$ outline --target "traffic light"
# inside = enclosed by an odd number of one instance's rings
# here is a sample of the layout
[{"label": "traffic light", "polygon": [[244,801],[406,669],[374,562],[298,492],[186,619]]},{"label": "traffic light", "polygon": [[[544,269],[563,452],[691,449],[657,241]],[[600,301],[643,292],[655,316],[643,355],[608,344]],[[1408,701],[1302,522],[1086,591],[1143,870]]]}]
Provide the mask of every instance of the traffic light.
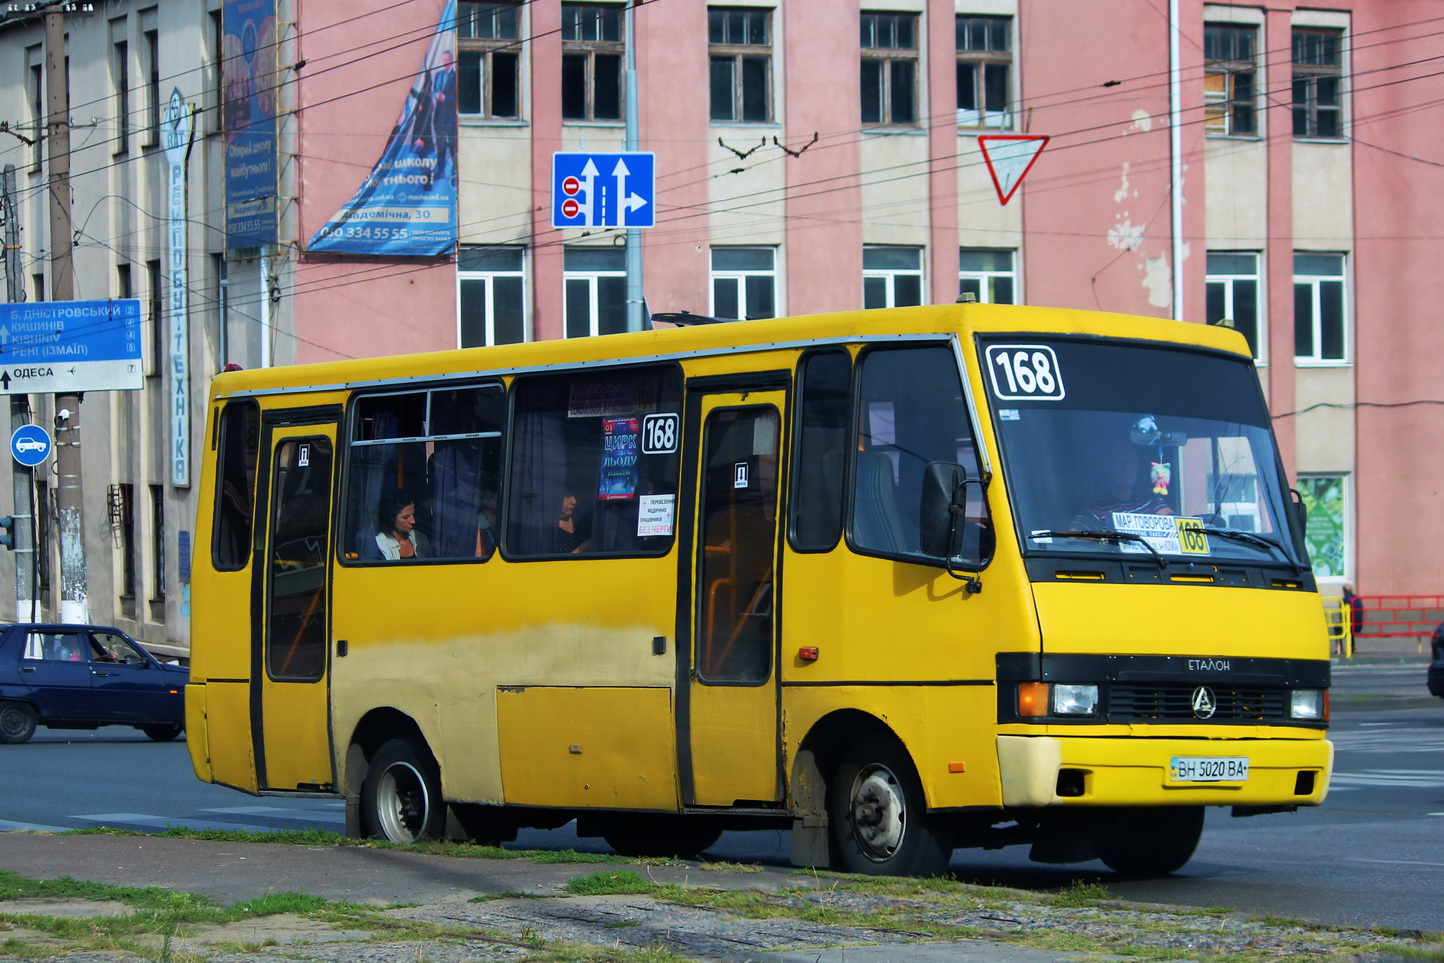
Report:
[{"label": "traffic light", "polygon": [[15,520],[13,516],[0,516],[0,545],[7,549],[14,550],[14,528]]}]

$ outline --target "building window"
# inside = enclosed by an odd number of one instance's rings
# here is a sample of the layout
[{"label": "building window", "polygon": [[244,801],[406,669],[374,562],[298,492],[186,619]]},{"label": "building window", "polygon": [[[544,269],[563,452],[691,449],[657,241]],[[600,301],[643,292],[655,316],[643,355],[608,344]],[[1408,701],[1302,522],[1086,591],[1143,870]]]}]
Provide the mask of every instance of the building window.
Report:
[{"label": "building window", "polygon": [[[165,510],[164,485],[150,485],[151,507],[151,528],[150,537],[153,561],[153,580],[151,601],[163,603],[166,597],[166,559],[164,535]],[[159,620],[156,613],[152,612],[153,619]]]},{"label": "building window", "polygon": [[1309,556],[1315,575],[1322,579],[1347,577],[1347,564],[1350,554],[1348,521],[1349,517],[1348,476],[1344,474],[1319,474],[1298,477],[1298,488],[1302,502],[1307,510],[1305,538]]},{"label": "building window", "polygon": [[222,129],[222,111],[224,84],[224,31],[222,11],[217,9],[209,14],[210,26],[209,74],[207,79],[210,86],[206,102],[209,131],[219,133]]},{"label": "building window", "polygon": [[485,118],[514,119],[520,117],[520,5],[516,3],[470,2],[462,1],[457,7],[458,53],[458,107],[460,114]]},{"label": "building window", "polygon": [[130,123],[129,116],[130,83],[128,43],[122,40],[112,44],[112,72],[115,94],[115,111],[116,123],[113,153],[117,155],[127,153],[129,149]]},{"label": "building window", "polygon": [[38,171],[42,166],[47,117],[43,93],[43,53],[40,45],[27,48],[28,75],[27,80],[27,88],[31,117],[31,127],[30,132],[33,139],[30,149],[32,170]]},{"label": "building window", "polygon": [[770,10],[753,8],[742,9],[710,8],[709,13],[710,98],[712,121],[769,123],[772,119],[770,82],[771,62]]},{"label": "building window", "polygon": [[1294,256],[1294,311],[1296,360],[1304,362],[1343,362],[1347,356],[1344,255],[1338,254],[1296,252]]},{"label": "building window", "polygon": [[714,317],[746,320],[776,317],[776,298],[775,250],[768,247],[716,247],[711,250],[712,303],[710,312]]},{"label": "building window", "polygon": [[918,305],[922,303],[923,278],[922,271],[922,249],[915,247],[887,246],[868,246],[863,251],[863,273],[864,307],[868,309]]},{"label": "building window", "polygon": [[133,486],[129,484],[121,484],[113,487],[112,491],[119,503],[113,507],[118,514],[116,534],[121,547],[121,580],[119,596],[121,610],[124,617],[134,620],[137,616],[135,603],[137,566],[134,516],[135,512]]},{"label": "building window", "polygon": [[1005,17],[956,16],[956,50],[957,122],[960,127],[1011,129],[1013,125],[1010,107],[1012,54],[1011,49],[1011,20]]},{"label": "building window", "polygon": [[146,261],[149,294],[147,321],[150,336],[148,342],[150,349],[149,358],[143,359],[144,374],[158,378],[163,371],[164,343],[164,299],[162,267],[160,259]]},{"label": "building window", "polygon": [[459,317],[459,341],[461,348],[469,347],[518,343],[528,340],[525,298],[524,248],[517,246],[493,246],[463,245],[458,255]]},{"label": "building window", "polygon": [[143,147],[157,146],[160,141],[159,135],[162,116],[160,58],[159,30],[146,30],[143,35],[145,61],[146,105],[146,136]]},{"label": "building window", "polygon": [[1337,30],[1309,29],[1294,29],[1292,33],[1292,100],[1293,132],[1296,137],[1336,138],[1342,137],[1342,32]]},{"label": "building window", "polygon": [[892,126],[914,125],[918,120],[916,110],[918,61],[917,15],[909,13],[865,12],[861,16],[861,88],[862,122],[867,125]]},{"label": "building window", "polygon": [[961,248],[959,254],[959,297],[971,294],[974,300],[982,303],[1015,304],[1017,287],[1013,251],[1006,249],[973,249]]},{"label": "building window", "polygon": [[565,120],[588,120],[617,121],[623,118],[623,61],[625,53],[623,38],[623,7],[616,5],[581,4],[562,4],[562,115]]},{"label": "building window", "polygon": [[1260,255],[1252,252],[1208,252],[1206,258],[1206,323],[1211,324],[1226,322],[1244,335],[1254,358],[1261,361],[1264,357],[1260,316],[1259,293],[1262,287],[1259,272]]},{"label": "building window", "polygon": [[1257,28],[1250,26],[1209,24],[1205,26],[1205,128],[1208,133],[1222,135],[1252,135],[1257,133],[1256,114]]},{"label": "building window", "polygon": [[564,251],[564,306],[566,337],[571,338],[623,332],[627,330],[626,290],[627,286],[625,248],[604,248],[572,247]]}]

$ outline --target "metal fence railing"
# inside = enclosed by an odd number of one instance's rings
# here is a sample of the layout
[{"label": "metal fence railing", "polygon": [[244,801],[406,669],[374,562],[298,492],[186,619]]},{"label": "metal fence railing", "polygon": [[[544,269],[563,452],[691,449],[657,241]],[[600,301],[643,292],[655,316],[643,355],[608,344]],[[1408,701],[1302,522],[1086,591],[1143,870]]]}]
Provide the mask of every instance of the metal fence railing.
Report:
[{"label": "metal fence railing", "polygon": [[1444,595],[1371,595],[1356,597],[1363,619],[1355,624],[1354,612],[1336,596],[1323,599],[1326,623],[1332,651],[1352,657],[1361,638],[1415,638],[1418,651],[1423,653],[1425,643],[1444,619]]}]

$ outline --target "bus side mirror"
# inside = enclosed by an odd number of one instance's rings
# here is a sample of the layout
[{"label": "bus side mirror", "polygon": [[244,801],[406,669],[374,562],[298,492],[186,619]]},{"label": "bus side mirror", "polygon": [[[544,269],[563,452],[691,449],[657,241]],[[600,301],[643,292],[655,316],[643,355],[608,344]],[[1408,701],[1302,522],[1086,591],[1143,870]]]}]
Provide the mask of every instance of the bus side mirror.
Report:
[{"label": "bus side mirror", "polygon": [[923,553],[935,557],[951,559],[962,553],[968,478],[962,465],[935,462],[927,465],[923,475],[920,502],[920,546]]}]

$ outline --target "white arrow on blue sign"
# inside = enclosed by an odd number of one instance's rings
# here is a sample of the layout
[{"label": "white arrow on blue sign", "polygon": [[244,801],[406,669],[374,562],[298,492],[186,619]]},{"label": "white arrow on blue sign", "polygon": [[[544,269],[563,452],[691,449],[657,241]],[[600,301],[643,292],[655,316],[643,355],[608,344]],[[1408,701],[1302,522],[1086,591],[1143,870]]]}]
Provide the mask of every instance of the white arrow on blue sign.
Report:
[{"label": "white arrow on blue sign", "polygon": [[560,152],[553,154],[553,188],[552,227],[557,228],[647,228],[655,226],[655,155],[650,152],[617,152],[613,153]]},{"label": "white arrow on blue sign", "polygon": [[49,434],[43,427],[35,425],[22,425],[13,432],[10,447],[15,461],[24,466],[35,467],[43,463],[54,448]]}]

